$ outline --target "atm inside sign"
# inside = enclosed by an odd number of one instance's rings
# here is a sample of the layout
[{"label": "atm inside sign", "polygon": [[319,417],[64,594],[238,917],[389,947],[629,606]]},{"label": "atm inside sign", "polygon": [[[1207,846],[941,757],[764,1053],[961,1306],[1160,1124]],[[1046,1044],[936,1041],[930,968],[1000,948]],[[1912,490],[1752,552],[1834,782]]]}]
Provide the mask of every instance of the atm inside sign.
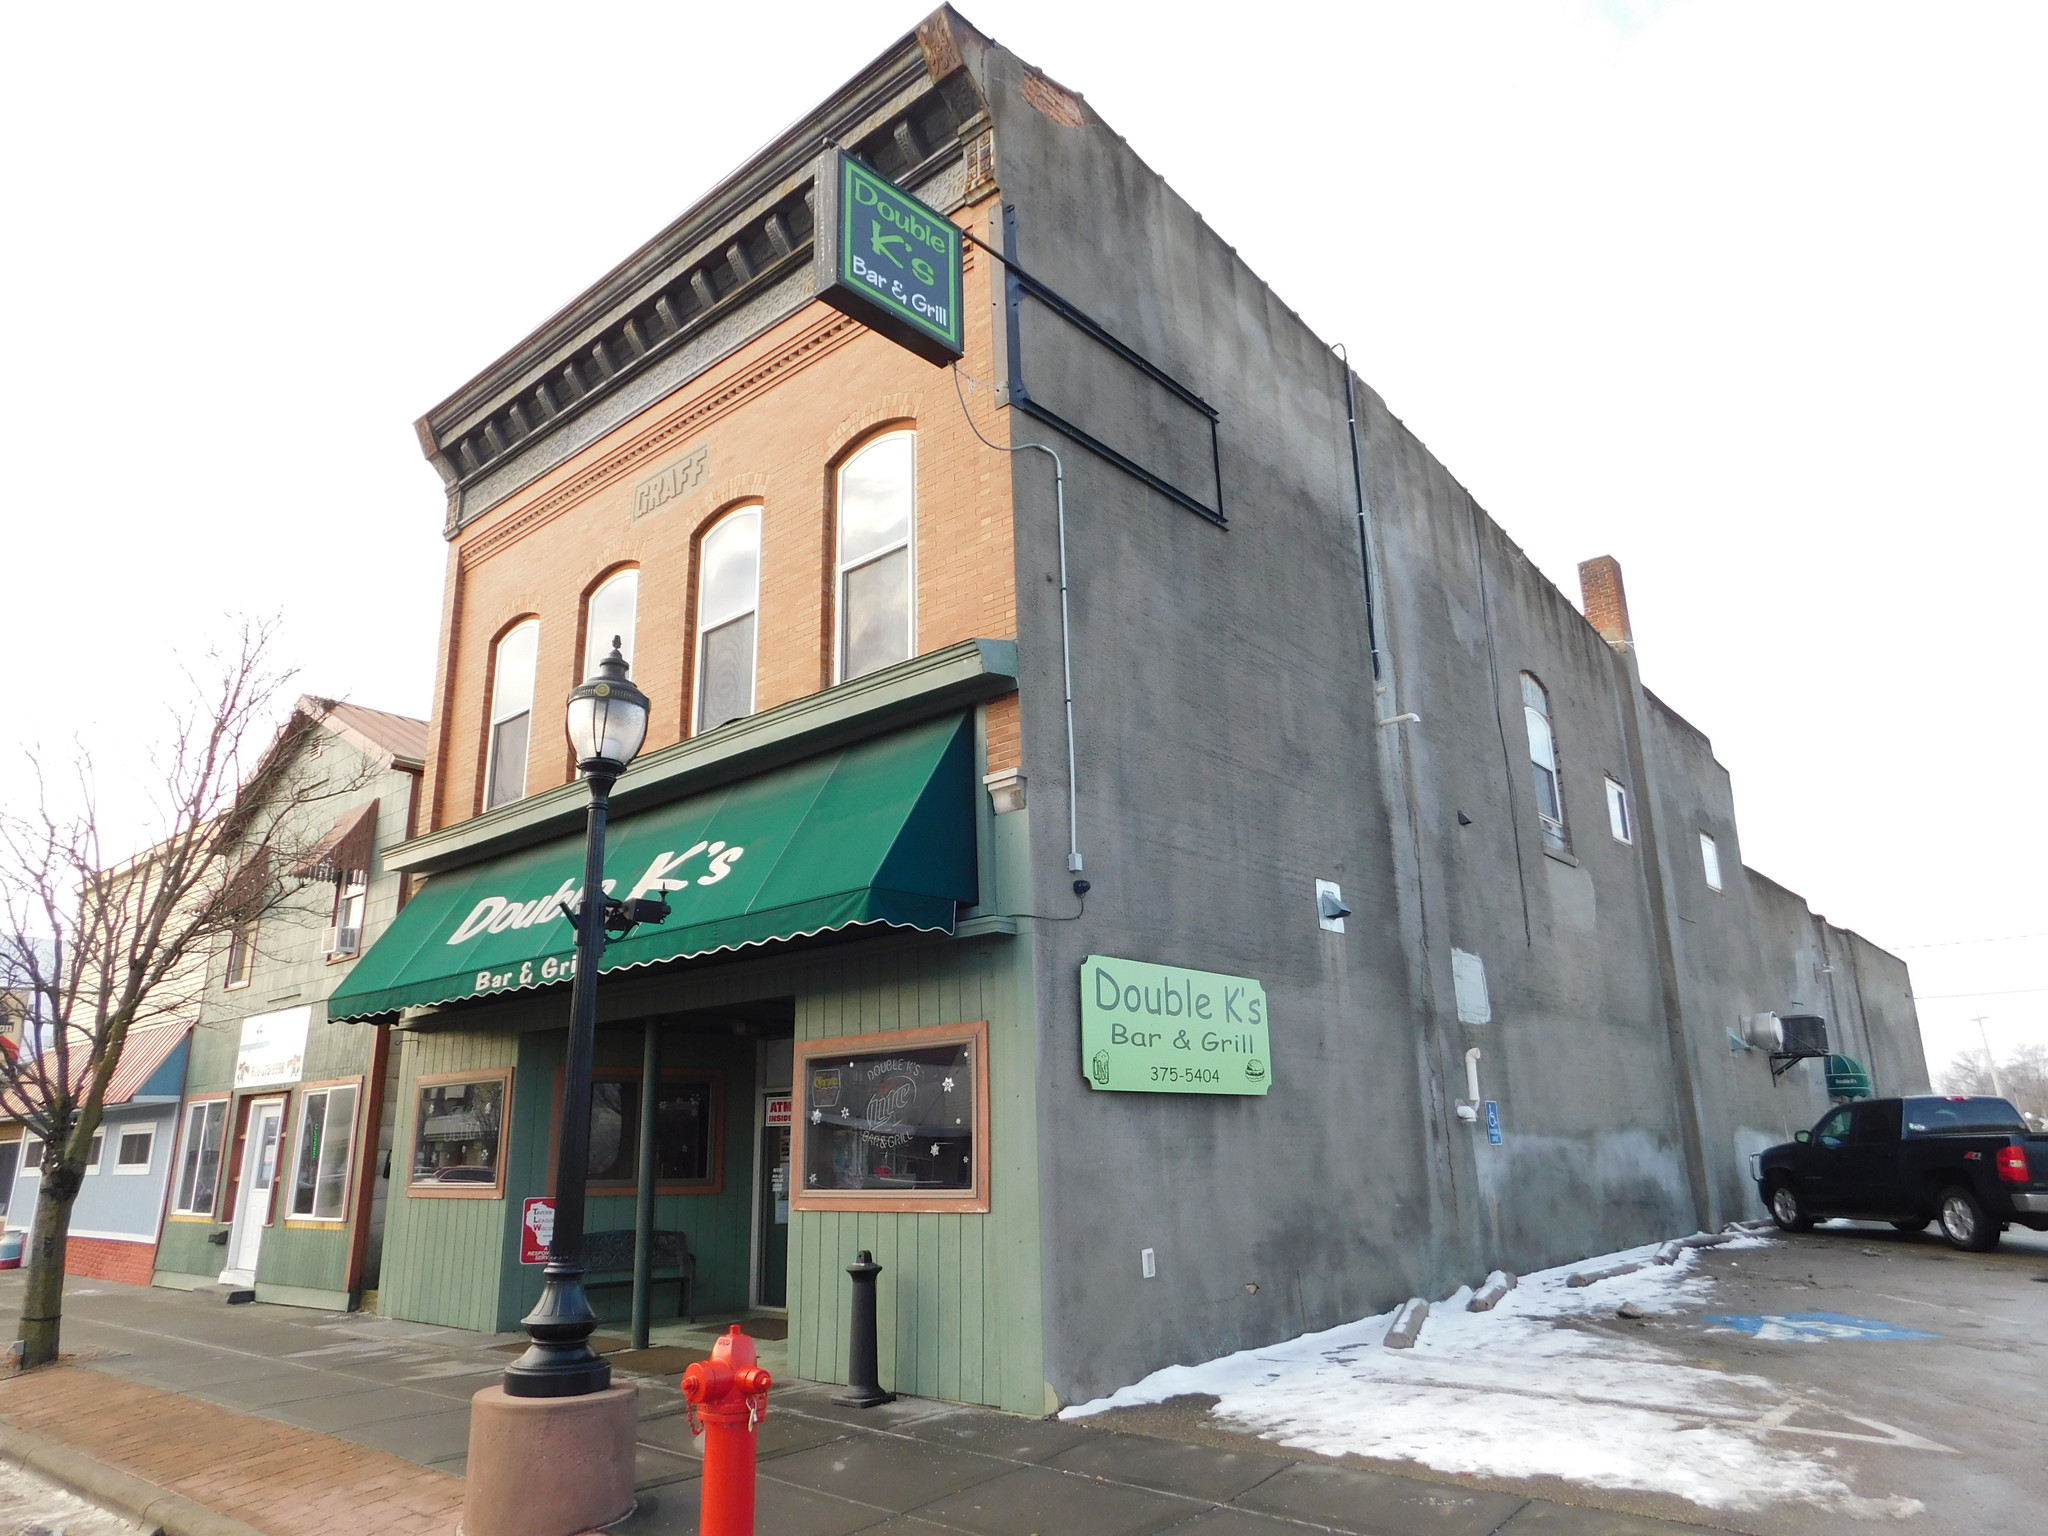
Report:
[{"label": "atm inside sign", "polygon": [[936,364],[945,365],[963,354],[961,308],[963,236],[951,220],[904,192],[843,151],[828,151],[818,177],[820,197],[817,296]]}]

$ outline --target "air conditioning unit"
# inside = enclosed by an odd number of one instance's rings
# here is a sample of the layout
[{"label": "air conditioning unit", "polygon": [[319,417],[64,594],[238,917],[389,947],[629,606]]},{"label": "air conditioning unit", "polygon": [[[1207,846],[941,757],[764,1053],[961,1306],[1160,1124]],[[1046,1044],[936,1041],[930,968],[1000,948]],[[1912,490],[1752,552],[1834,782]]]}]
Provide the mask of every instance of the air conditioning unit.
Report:
[{"label": "air conditioning unit", "polygon": [[1745,1016],[1743,1022],[1743,1038],[1749,1046],[1776,1053],[1783,1048],[1784,1035],[1779,1015],[1766,1012]]},{"label": "air conditioning unit", "polygon": [[361,947],[361,928],[357,926],[332,926],[326,932],[326,951],[330,956],[358,954]]},{"label": "air conditioning unit", "polygon": [[1823,1017],[1808,1015],[1790,1015],[1779,1020],[1783,1041],[1779,1049],[1782,1054],[1795,1057],[1826,1057],[1829,1053],[1827,1023]]}]

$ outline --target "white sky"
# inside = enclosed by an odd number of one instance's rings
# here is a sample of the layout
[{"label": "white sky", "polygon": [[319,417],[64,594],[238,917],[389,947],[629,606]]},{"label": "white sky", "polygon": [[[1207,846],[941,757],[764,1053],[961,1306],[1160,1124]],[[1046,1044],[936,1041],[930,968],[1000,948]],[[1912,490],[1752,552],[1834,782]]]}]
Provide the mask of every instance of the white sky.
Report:
[{"label": "white sky", "polygon": [[[1645,679],[1708,734],[1735,777],[1746,860],[1913,962],[1932,1063],[1973,1041],[1980,1011],[1999,1049],[2048,1038],[2040,706],[2044,384],[2048,7],[1710,0],[1537,0],[1167,7],[1100,0],[975,0],[966,15],[1093,103],[1364,376],[1568,593],[1580,558],[1610,552],[1625,565]],[[442,495],[410,424],[921,17],[920,4],[366,3],[346,7],[83,5],[18,8],[0,66],[0,125],[11,148],[0,268],[11,313],[0,404],[6,468],[0,526],[9,602],[0,734],[60,747],[81,727],[118,794],[175,672],[234,612],[278,612],[303,688],[426,714],[443,568]],[[6,751],[0,791],[18,798],[23,778]]]}]

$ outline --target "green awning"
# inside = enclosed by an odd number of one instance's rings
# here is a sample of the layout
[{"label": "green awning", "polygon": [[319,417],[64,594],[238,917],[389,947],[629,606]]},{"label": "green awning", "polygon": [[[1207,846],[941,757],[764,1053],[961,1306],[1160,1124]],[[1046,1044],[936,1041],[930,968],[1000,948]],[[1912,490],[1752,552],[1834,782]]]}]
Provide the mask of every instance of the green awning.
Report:
[{"label": "green awning", "polygon": [[1867,1098],[1873,1095],[1872,1083],[1867,1069],[1855,1059],[1845,1055],[1835,1054],[1828,1057],[1825,1064],[1825,1083],[1828,1094],[1834,1099],[1854,1099]]},{"label": "green awning", "polygon": [[[978,900],[972,738],[967,719],[951,716],[615,821],[607,841],[606,888],[614,897],[653,896],[669,901],[672,916],[608,945],[601,970],[607,972],[867,924],[951,933],[958,904]],[[535,988],[567,981],[573,972],[574,934],[561,906],[577,899],[584,839],[575,835],[430,880],[361,959],[327,1004],[332,1019],[362,1018],[408,1007]]]}]

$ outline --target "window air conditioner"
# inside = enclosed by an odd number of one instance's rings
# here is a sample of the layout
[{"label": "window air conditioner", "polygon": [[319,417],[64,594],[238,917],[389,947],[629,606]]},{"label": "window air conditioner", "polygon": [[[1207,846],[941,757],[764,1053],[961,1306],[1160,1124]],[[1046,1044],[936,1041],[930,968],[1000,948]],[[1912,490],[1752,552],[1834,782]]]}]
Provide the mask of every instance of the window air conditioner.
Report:
[{"label": "window air conditioner", "polygon": [[328,929],[326,935],[326,952],[330,955],[353,955],[360,951],[361,930],[359,926],[333,926]]}]

